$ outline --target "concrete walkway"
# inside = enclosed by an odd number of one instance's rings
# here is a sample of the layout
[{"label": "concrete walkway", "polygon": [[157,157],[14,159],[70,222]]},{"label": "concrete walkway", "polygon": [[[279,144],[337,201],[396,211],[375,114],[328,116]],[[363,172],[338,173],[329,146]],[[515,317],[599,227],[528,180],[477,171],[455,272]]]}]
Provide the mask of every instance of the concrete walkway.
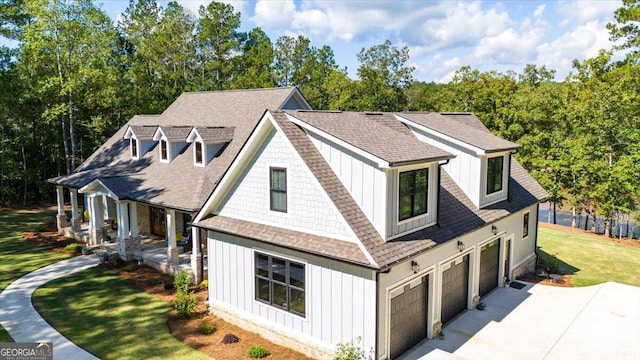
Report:
[{"label": "concrete walkway", "polygon": [[423,341],[403,356],[403,360],[452,359],[497,359],[542,360],[596,359],[640,360],[640,287],[609,282],[595,286],[570,288],[528,284],[524,289],[498,288],[482,300],[487,306],[485,311],[473,310],[467,311],[444,328],[445,340],[436,339]]},{"label": "concrete walkway", "polygon": [[95,356],[75,345],[49,325],[34,308],[31,301],[32,294],[38,287],[50,281],[96,266],[100,263],[98,257],[94,255],[74,257],[42,268],[23,276],[12,283],[0,294],[0,323],[16,342],[52,342],[54,360],[72,359],[76,360],[97,359]]}]

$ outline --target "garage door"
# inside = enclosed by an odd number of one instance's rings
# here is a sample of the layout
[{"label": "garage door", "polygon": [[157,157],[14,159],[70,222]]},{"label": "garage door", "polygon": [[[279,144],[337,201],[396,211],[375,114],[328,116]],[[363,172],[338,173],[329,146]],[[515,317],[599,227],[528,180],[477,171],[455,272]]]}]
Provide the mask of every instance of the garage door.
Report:
[{"label": "garage door", "polygon": [[395,358],[406,351],[426,337],[427,333],[427,307],[428,275],[405,285],[391,300],[390,329],[390,355],[392,359]]},{"label": "garage door", "polygon": [[495,240],[481,247],[480,258],[479,289],[479,295],[482,297],[498,286],[499,256],[499,240]]},{"label": "garage door", "polygon": [[441,323],[445,324],[467,308],[468,290],[469,258],[469,254],[461,258],[457,259],[449,263],[451,267],[443,272]]}]

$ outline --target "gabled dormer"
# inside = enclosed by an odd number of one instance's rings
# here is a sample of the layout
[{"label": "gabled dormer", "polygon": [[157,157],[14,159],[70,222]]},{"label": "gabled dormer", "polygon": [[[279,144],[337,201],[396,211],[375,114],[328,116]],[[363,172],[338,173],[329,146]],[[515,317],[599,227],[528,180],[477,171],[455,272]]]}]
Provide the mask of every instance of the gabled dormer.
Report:
[{"label": "gabled dormer", "polygon": [[193,144],[193,157],[194,165],[200,167],[204,167],[214,158],[220,155],[233,138],[235,127],[194,127],[188,135],[186,141]]},{"label": "gabled dormer", "polygon": [[396,113],[396,117],[410,129],[418,139],[454,154],[457,156],[443,167],[457,184],[479,209],[508,199],[509,171],[511,164],[511,152],[518,150],[518,145],[493,135],[488,130],[475,115],[468,113],[410,113]]},{"label": "gabled dormer", "polygon": [[159,160],[162,163],[169,163],[186,147],[186,139],[192,128],[191,126],[159,126],[153,136],[153,140],[158,142]]},{"label": "gabled dormer", "polygon": [[153,146],[155,142],[153,136],[158,128],[157,126],[140,126],[131,125],[127,129],[123,138],[129,140],[129,152],[132,159],[136,160],[144,156]]}]

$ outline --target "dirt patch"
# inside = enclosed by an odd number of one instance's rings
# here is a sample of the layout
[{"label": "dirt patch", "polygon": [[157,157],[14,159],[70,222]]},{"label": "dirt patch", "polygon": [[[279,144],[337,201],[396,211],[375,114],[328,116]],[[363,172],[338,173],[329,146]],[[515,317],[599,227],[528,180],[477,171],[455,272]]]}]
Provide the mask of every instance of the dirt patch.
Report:
[{"label": "dirt patch", "polygon": [[612,242],[618,244],[634,247],[640,248],[640,240],[636,240],[625,238],[620,239],[616,238],[605,237],[604,235],[596,234],[592,232],[576,228],[554,224],[539,222],[538,226],[542,228],[546,228],[553,229],[569,233],[579,234],[595,238]]},{"label": "dirt patch", "polygon": [[[252,332],[247,331],[229,323],[214,315],[208,313],[205,304],[207,297],[207,290],[196,285],[191,287],[198,299],[198,306],[194,317],[187,320],[178,319],[176,311],[172,310],[168,317],[167,324],[170,332],[174,337],[188,345],[218,360],[252,359],[247,355],[248,348],[258,344],[266,349],[272,354],[266,359],[299,360],[311,359],[298,352],[271,342]],[[172,286],[173,278],[145,265],[139,266],[134,262],[120,263],[110,261],[103,264],[109,269],[142,290],[164,301],[171,302],[175,299],[176,294]],[[221,340],[227,334],[235,334],[239,339],[238,343],[222,344]],[[208,335],[201,333],[199,329],[204,324],[216,326],[216,331]]]},{"label": "dirt patch", "polygon": [[574,286],[572,282],[573,275],[562,275],[561,274],[562,278],[556,280],[548,278],[538,276],[534,273],[528,273],[517,277],[517,280],[525,281],[527,282],[547,285],[561,287],[572,287]]}]

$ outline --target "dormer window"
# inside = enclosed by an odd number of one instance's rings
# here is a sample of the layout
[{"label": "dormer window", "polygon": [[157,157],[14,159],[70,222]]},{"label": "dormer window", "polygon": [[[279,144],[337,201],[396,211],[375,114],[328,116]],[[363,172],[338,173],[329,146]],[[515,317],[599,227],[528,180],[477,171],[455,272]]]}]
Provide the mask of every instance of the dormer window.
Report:
[{"label": "dormer window", "polygon": [[139,158],[138,157],[138,142],[136,138],[131,138],[130,141],[131,141],[130,146],[131,144],[131,157],[135,159]]},{"label": "dormer window", "polygon": [[160,140],[160,160],[163,161],[168,161],[168,156],[167,141],[165,140]]},{"label": "dormer window", "polygon": [[190,132],[186,139],[187,143],[193,143],[193,162],[196,167],[205,167],[215,158],[220,156],[226,147],[233,139],[234,127],[194,127]]},{"label": "dormer window", "polygon": [[398,219],[401,221],[415,217],[427,213],[428,205],[428,182],[429,174],[428,169],[420,169],[412,171],[402,172],[399,175],[399,198]]},{"label": "dormer window", "polygon": [[198,165],[203,165],[203,145],[201,142],[197,141],[195,143],[195,150],[194,148],[195,154],[195,163]]},{"label": "dormer window", "polygon": [[497,156],[499,157],[488,158],[487,163],[487,182],[486,191],[487,195],[497,192],[502,191],[503,187],[503,170],[504,156]]}]

